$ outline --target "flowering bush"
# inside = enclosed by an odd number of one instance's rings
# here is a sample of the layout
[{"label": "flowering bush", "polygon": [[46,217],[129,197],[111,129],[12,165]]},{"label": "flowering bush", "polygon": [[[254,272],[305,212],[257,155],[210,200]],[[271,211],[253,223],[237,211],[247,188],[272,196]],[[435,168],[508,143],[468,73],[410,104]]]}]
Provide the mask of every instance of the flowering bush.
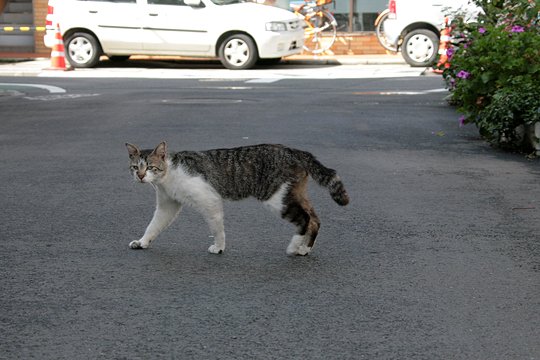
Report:
[{"label": "flowering bush", "polygon": [[457,16],[452,25],[452,36],[463,40],[446,54],[450,59],[450,66],[443,68],[443,76],[451,93],[451,101],[458,106],[458,111],[463,114],[460,120],[461,124],[472,123],[476,124],[482,136],[496,144],[508,148],[527,151],[530,146],[523,134],[524,129],[540,120],[540,4],[533,0],[474,0],[484,11],[476,23],[466,24]]}]

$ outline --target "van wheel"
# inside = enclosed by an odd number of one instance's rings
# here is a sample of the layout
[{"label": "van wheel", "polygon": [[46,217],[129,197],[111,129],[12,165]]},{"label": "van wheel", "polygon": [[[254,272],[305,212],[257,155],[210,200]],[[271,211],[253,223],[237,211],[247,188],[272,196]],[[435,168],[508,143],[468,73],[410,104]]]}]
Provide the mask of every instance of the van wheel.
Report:
[{"label": "van wheel", "polygon": [[67,59],[72,66],[76,68],[87,68],[94,67],[99,61],[102,52],[100,44],[94,36],[87,33],[80,32],[71,34],[65,41],[65,50]]},{"label": "van wheel", "polygon": [[218,55],[222,63],[226,68],[234,70],[247,69],[252,68],[258,60],[258,50],[252,38],[243,34],[235,34],[226,38],[221,44],[219,48]]},{"label": "van wheel", "polygon": [[402,56],[407,63],[414,67],[423,67],[432,65],[435,61],[438,55],[439,39],[435,33],[426,29],[414,29],[405,36],[402,46]]}]

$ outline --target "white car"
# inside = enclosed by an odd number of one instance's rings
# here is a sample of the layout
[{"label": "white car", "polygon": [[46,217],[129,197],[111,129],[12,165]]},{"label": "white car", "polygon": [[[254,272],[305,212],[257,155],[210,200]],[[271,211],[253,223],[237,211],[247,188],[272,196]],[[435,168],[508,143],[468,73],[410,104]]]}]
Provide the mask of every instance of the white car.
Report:
[{"label": "white car", "polygon": [[469,0],[390,0],[388,7],[379,17],[376,22],[377,34],[382,45],[389,50],[396,51],[400,49],[406,62],[413,66],[428,66],[434,63],[438,55],[440,31],[445,27],[445,17],[451,17],[458,13],[464,15],[466,21],[472,21],[481,10]]},{"label": "white car", "polygon": [[252,67],[260,60],[270,63],[279,61],[281,57],[301,53],[304,40],[304,34],[301,20],[289,11],[259,4],[242,2],[236,0],[92,0],[49,0],[49,13],[47,17],[47,29],[44,38],[46,46],[53,47],[58,25],[64,42],[66,58],[73,67],[80,68],[94,67],[98,62],[101,55],[106,55],[112,59],[126,59],[131,55],[170,55],[196,57],[218,57],[224,66],[230,69],[247,69]]}]

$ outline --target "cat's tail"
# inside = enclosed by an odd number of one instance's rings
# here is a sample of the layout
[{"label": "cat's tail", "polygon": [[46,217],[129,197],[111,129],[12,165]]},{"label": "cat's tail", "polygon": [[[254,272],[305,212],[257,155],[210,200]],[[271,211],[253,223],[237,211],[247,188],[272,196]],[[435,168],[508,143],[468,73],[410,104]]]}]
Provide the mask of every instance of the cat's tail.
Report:
[{"label": "cat's tail", "polygon": [[299,151],[304,166],[312,178],[320,185],[327,188],[332,198],[338,205],[343,206],[347,205],[349,202],[349,197],[343,183],[335,170],[326,167],[311,154],[303,151]]}]

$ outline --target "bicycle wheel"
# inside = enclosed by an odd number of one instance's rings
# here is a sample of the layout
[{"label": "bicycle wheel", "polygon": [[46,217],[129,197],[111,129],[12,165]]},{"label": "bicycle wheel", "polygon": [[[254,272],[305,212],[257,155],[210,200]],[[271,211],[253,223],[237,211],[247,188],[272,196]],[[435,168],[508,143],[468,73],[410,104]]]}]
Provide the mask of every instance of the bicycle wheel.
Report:
[{"label": "bicycle wheel", "polygon": [[314,54],[319,54],[328,50],[335,42],[337,34],[337,22],[331,13],[325,10],[314,13],[312,16],[305,18],[306,23],[304,49]]},{"label": "bicycle wheel", "polygon": [[388,19],[390,12],[388,8],[379,15],[375,22],[376,32],[377,38],[379,42],[385,49],[393,52],[397,52],[397,47],[393,44],[389,42],[386,36],[385,31],[385,23]]}]

